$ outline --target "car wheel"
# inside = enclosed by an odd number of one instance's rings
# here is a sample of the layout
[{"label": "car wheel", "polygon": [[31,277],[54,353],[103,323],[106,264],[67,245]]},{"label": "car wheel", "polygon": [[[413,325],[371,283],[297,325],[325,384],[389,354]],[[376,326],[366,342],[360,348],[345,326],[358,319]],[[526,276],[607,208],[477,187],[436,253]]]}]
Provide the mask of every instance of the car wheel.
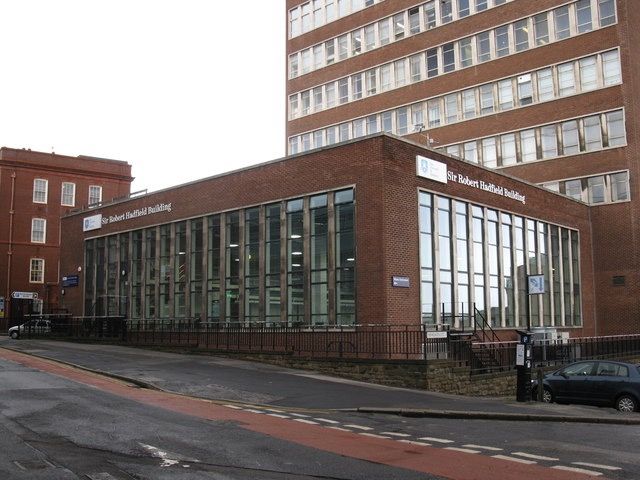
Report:
[{"label": "car wheel", "polygon": [[19,335],[17,331],[12,331],[10,335],[12,339],[17,339]]},{"label": "car wheel", "polygon": [[545,403],[552,403],[554,399],[553,398],[553,394],[549,388],[545,387],[544,388],[543,392],[542,401]]},{"label": "car wheel", "polygon": [[616,409],[621,412],[635,412],[638,408],[638,402],[635,397],[627,394],[624,394],[617,399],[615,405]]}]

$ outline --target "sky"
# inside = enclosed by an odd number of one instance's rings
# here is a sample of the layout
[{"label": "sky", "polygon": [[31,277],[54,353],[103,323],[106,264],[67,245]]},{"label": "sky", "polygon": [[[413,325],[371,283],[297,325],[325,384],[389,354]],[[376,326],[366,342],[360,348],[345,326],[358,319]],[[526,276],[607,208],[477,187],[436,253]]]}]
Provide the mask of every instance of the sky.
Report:
[{"label": "sky", "polygon": [[152,191],[285,156],[285,0],[245,0],[241,2],[214,0],[0,0],[0,146],[23,148],[74,156],[87,155],[126,161],[132,165],[132,191]]}]

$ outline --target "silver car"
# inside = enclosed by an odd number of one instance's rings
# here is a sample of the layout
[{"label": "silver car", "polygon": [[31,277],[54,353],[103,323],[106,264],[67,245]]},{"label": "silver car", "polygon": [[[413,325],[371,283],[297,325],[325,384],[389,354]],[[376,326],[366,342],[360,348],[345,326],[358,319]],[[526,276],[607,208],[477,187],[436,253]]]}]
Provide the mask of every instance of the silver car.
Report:
[{"label": "silver car", "polygon": [[51,324],[49,320],[36,319],[32,319],[18,326],[14,326],[8,329],[8,334],[11,338],[16,339],[26,332],[29,334],[39,335],[51,333]]}]

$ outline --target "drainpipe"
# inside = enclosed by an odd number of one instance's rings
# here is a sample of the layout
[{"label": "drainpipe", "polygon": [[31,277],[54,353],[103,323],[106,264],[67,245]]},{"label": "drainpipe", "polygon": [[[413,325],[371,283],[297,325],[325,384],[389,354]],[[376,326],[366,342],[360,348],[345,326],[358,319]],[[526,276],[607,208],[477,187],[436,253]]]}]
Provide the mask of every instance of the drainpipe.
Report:
[{"label": "drainpipe", "polygon": [[7,268],[7,280],[6,287],[5,302],[9,302],[11,291],[11,287],[10,283],[11,279],[12,255],[13,227],[15,211],[14,212],[15,200],[15,185],[16,173],[14,169],[11,175],[11,201],[9,213],[9,230],[8,235]]}]

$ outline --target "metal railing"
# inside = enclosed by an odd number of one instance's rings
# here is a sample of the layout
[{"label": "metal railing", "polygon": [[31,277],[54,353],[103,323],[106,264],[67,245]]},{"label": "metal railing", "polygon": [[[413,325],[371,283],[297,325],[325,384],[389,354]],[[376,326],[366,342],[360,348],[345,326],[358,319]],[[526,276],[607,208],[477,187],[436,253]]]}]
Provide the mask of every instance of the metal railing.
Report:
[{"label": "metal railing", "polygon": [[[205,322],[189,318],[143,321],[127,320],[122,317],[74,317],[70,319],[51,320],[50,331],[24,332],[25,336],[112,342],[134,346],[172,347],[204,350],[221,353],[274,354],[314,359],[369,359],[399,361],[427,361],[435,359],[445,359],[462,366],[468,366],[473,374],[507,371],[515,368],[516,342],[475,342],[468,338],[440,335],[424,325],[389,325],[291,326],[286,324]],[[640,335],[617,336],[577,338],[554,341],[536,342],[533,347],[534,366],[554,366],[585,359],[640,357]]]}]

